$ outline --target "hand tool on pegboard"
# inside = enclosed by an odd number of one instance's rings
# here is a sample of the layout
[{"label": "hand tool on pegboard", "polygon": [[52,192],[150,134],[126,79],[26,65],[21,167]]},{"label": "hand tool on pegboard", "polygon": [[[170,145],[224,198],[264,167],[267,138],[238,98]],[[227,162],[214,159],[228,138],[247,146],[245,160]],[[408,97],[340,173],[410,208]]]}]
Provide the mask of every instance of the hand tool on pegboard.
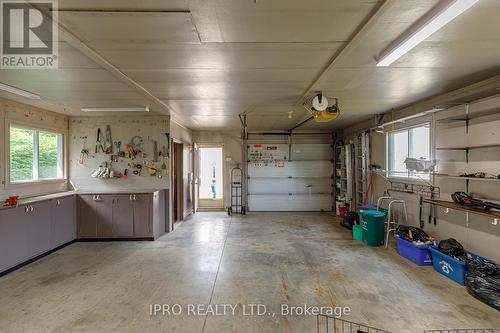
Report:
[{"label": "hand tool on pegboard", "polygon": [[100,149],[103,153],[104,151],[103,142],[101,130],[99,127],[97,130],[96,146],[95,151],[96,154],[100,152],[99,151]]},{"label": "hand tool on pegboard", "polygon": [[113,143],[112,138],[110,125],[107,125],[106,128],[106,132],[105,149],[105,153],[108,154],[112,154],[113,152]]},{"label": "hand tool on pegboard", "polygon": [[153,142],[153,160],[154,162],[158,162],[158,143],[155,139]]}]

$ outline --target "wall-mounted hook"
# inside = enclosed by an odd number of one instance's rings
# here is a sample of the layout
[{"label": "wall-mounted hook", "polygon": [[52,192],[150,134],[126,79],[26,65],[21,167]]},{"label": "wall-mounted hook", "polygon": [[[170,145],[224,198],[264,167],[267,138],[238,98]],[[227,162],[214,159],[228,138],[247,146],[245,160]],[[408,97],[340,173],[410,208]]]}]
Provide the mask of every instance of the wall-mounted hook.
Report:
[{"label": "wall-mounted hook", "polygon": [[444,211],[444,213],[448,214],[450,211],[449,207],[448,209],[447,207]]},{"label": "wall-mounted hook", "polygon": [[498,223],[498,218],[494,218],[492,222],[493,223],[491,224],[496,226]]}]

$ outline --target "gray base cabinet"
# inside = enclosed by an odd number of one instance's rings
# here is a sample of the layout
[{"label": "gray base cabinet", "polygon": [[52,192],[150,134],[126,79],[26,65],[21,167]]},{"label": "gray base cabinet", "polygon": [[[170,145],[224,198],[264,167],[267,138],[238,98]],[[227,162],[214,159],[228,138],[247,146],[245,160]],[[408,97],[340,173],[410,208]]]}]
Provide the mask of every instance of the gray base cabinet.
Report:
[{"label": "gray base cabinet", "polygon": [[38,202],[17,207],[0,209],[0,273],[76,239],[135,238],[148,238],[155,239],[167,231],[168,218],[165,191],[159,191],[147,194],[73,195]]},{"label": "gray base cabinet", "polygon": [[78,201],[78,215],[77,219],[78,223],[78,238],[83,239],[130,238],[153,238],[153,194],[99,194],[97,195],[80,195]]},{"label": "gray base cabinet", "polygon": [[97,220],[96,203],[95,196],[89,195],[79,195],[77,201],[77,216],[77,238],[97,238]]},{"label": "gray base cabinet", "polygon": [[152,216],[153,200],[152,195],[146,195],[142,194],[136,196],[133,202],[133,221],[134,235],[137,237],[151,237],[153,234],[153,220]]},{"label": "gray base cabinet", "polygon": [[130,238],[134,237],[134,204],[132,196],[126,195],[119,195],[114,198],[114,202],[112,212],[112,219],[113,237],[120,238]]},{"label": "gray base cabinet", "polygon": [[73,241],[76,237],[75,195],[61,198],[44,201],[28,205],[0,210],[0,272],[7,270],[29,260],[69,242]]},{"label": "gray base cabinet", "polygon": [[96,220],[95,223],[97,230],[97,238],[113,238],[113,222],[114,202],[115,198],[111,196],[105,196],[97,195],[95,199],[93,199],[95,202],[94,211],[95,209],[95,216]]},{"label": "gray base cabinet", "polygon": [[76,221],[76,196],[71,196],[58,199],[52,200],[52,207],[53,219],[51,243],[51,247],[54,248],[60,246],[76,239],[76,228],[77,230]]},{"label": "gray base cabinet", "polygon": [[15,266],[27,260],[29,256],[28,243],[28,221],[27,214],[24,210],[24,206],[19,208],[13,208],[2,210],[0,212],[0,271],[3,271]]},{"label": "gray base cabinet", "polygon": [[52,223],[53,223],[51,211],[52,205],[51,201],[44,202],[38,203],[29,206],[29,213],[25,214],[28,231],[28,250],[29,258],[32,258],[50,250],[51,249]]}]

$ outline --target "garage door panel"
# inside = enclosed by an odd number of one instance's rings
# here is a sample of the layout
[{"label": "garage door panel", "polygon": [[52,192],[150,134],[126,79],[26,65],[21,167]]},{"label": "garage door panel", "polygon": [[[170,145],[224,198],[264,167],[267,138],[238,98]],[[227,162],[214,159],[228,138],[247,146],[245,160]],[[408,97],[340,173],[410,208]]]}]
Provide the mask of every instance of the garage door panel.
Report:
[{"label": "garage door panel", "polygon": [[331,211],[331,195],[296,195],[272,194],[270,195],[248,195],[249,211]]},{"label": "garage door panel", "polygon": [[248,171],[248,177],[303,177],[307,176],[314,177],[331,177],[333,168],[331,161],[285,161],[283,167],[267,166],[256,166],[252,164],[249,164]]},{"label": "garage door panel", "polygon": [[291,159],[295,161],[302,160],[332,160],[332,146],[329,144],[292,144],[291,153]]},{"label": "garage door panel", "polygon": [[332,189],[330,180],[326,178],[295,178],[287,179],[261,178],[254,178],[248,184],[248,192],[251,194],[289,194],[287,193],[297,194],[330,193]]},{"label": "garage door panel", "polygon": [[328,144],[294,144],[290,146],[285,144],[264,144],[249,144],[248,165],[248,211],[331,211],[333,206],[332,187],[333,164],[332,160],[332,146]]}]

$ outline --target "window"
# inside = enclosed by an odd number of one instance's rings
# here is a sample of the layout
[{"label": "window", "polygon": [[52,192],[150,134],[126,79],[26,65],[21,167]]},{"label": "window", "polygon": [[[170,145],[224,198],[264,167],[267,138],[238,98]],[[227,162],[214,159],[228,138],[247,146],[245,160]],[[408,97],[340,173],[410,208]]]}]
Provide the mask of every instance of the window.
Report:
[{"label": "window", "polygon": [[404,162],[407,157],[414,158],[422,158],[427,160],[431,160],[430,151],[430,124],[389,133],[388,138],[388,176],[393,177],[403,177],[429,179],[429,174],[416,174],[418,173],[408,171]]},{"label": "window", "polygon": [[58,133],[14,126],[10,126],[10,183],[39,181],[63,178],[63,165],[62,156],[63,138],[62,134]]}]

